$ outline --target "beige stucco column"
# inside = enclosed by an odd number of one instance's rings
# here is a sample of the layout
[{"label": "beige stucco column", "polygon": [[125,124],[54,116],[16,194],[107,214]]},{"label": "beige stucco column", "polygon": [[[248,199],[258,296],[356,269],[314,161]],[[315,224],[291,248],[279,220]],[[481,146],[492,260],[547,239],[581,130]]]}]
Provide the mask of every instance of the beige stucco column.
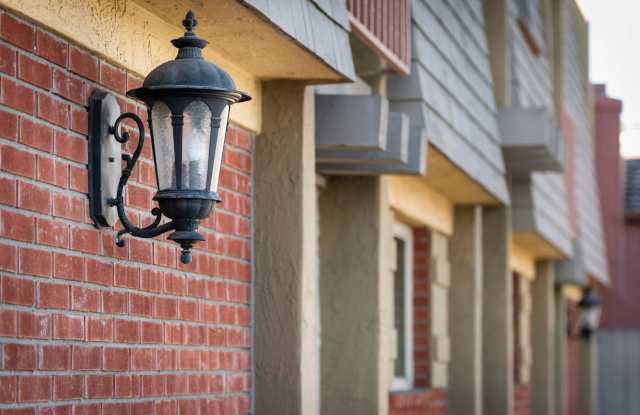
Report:
[{"label": "beige stucco column", "polygon": [[454,232],[450,240],[451,285],[450,292],[450,317],[451,352],[452,358],[449,364],[450,379],[449,384],[449,405],[451,415],[482,415],[482,275],[483,271],[482,250],[482,208],[478,206],[472,207],[456,207],[454,213]]},{"label": "beige stucco column", "polygon": [[509,415],[513,408],[513,293],[510,259],[511,245],[511,220],[510,207],[483,207],[483,317],[483,403],[484,413],[488,415]]},{"label": "beige stucco column", "polygon": [[536,266],[536,276],[532,284],[532,330],[531,334],[533,353],[532,383],[533,403],[533,415],[555,415],[555,406],[554,396],[556,389],[555,380],[555,348],[554,344],[555,332],[555,294],[554,290],[555,280],[554,264],[550,261],[537,261]]},{"label": "beige stucco column", "polygon": [[579,369],[580,373],[579,410],[579,414],[590,415],[597,415],[597,395],[598,391],[597,378],[597,335],[593,334],[589,339],[581,339],[580,344],[580,364]]},{"label": "beige stucco column", "polygon": [[554,290],[555,300],[555,320],[556,322],[554,339],[555,359],[555,415],[565,415],[567,410],[567,304],[565,295],[562,289],[562,285],[557,285]]},{"label": "beige stucco column", "polygon": [[322,328],[321,379],[322,415],[388,415],[388,394],[391,382],[392,368],[391,351],[393,288],[392,270],[394,253],[392,244],[391,215],[388,205],[387,186],[386,179],[377,177],[331,177],[320,195],[320,281]]},{"label": "beige stucco column", "polygon": [[263,96],[268,105],[263,105],[263,133],[256,139],[255,160],[255,335],[255,402],[256,414],[303,415],[317,415],[319,406],[319,375],[317,370],[319,357],[319,297],[317,267],[317,221],[314,128],[314,91],[298,82],[264,82]]}]

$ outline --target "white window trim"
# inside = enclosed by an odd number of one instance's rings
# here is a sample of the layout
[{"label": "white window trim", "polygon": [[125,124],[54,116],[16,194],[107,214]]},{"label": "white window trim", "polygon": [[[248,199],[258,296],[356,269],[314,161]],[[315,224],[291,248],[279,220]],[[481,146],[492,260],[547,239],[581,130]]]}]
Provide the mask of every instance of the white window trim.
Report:
[{"label": "white window trim", "polygon": [[414,310],[413,303],[413,286],[414,282],[413,267],[414,255],[413,232],[410,226],[396,222],[394,225],[394,237],[403,240],[406,251],[404,256],[405,262],[404,267],[405,271],[404,280],[405,312],[404,337],[405,341],[404,345],[405,369],[406,376],[402,377],[394,377],[392,384],[392,391],[412,390],[414,386],[414,362],[413,355],[414,351],[413,338],[413,314]]}]

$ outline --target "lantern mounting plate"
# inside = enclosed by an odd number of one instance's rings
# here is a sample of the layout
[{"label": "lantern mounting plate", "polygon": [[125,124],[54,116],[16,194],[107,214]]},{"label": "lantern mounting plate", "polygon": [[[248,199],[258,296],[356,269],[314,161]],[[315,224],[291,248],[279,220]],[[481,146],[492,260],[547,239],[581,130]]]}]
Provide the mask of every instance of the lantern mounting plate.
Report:
[{"label": "lantern mounting plate", "polygon": [[97,227],[112,227],[116,224],[117,214],[116,208],[109,201],[116,198],[117,194],[118,183],[121,173],[122,146],[114,137],[111,127],[121,113],[119,105],[114,95],[99,90],[91,96],[89,106],[89,135],[88,156],[89,196],[90,216]]}]

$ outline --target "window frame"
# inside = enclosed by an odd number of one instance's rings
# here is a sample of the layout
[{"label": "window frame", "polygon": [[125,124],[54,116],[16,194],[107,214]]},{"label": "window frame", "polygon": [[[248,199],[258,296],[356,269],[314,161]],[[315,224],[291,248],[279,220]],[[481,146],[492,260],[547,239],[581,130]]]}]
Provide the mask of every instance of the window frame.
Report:
[{"label": "window frame", "polygon": [[[394,374],[391,391],[404,391],[414,389],[414,348],[413,337],[414,331],[413,320],[414,306],[413,296],[414,272],[413,273],[414,256],[413,229],[409,226],[399,222],[395,222],[393,232],[395,250],[395,238],[404,241],[405,252],[404,253],[404,312],[404,370],[405,376],[399,377],[395,375],[395,363],[394,366]],[[394,286],[394,302],[396,288]]]}]

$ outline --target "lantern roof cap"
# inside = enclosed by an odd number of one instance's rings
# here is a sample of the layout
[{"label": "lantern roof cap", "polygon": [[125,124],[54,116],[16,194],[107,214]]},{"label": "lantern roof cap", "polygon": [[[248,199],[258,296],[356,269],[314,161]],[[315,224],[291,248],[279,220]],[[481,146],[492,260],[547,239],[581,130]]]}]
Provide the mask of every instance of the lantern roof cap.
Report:
[{"label": "lantern roof cap", "polygon": [[208,41],[197,36],[193,30],[198,22],[194,14],[190,9],[182,23],[186,30],[183,36],[172,40],[172,44],[179,50],[175,59],[164,63],[152,70],[145,78],[142,87],[128,91],[127,95],[134,98],[143,100],[148,97],[160,95],[164,91],[175,91],[222,95],[233,103],[247,101],[251,99],[249,95],[237,90],[235,83],[229,74],[217,65],[207,61],[203,58],[202,49],[208,45]]}]

